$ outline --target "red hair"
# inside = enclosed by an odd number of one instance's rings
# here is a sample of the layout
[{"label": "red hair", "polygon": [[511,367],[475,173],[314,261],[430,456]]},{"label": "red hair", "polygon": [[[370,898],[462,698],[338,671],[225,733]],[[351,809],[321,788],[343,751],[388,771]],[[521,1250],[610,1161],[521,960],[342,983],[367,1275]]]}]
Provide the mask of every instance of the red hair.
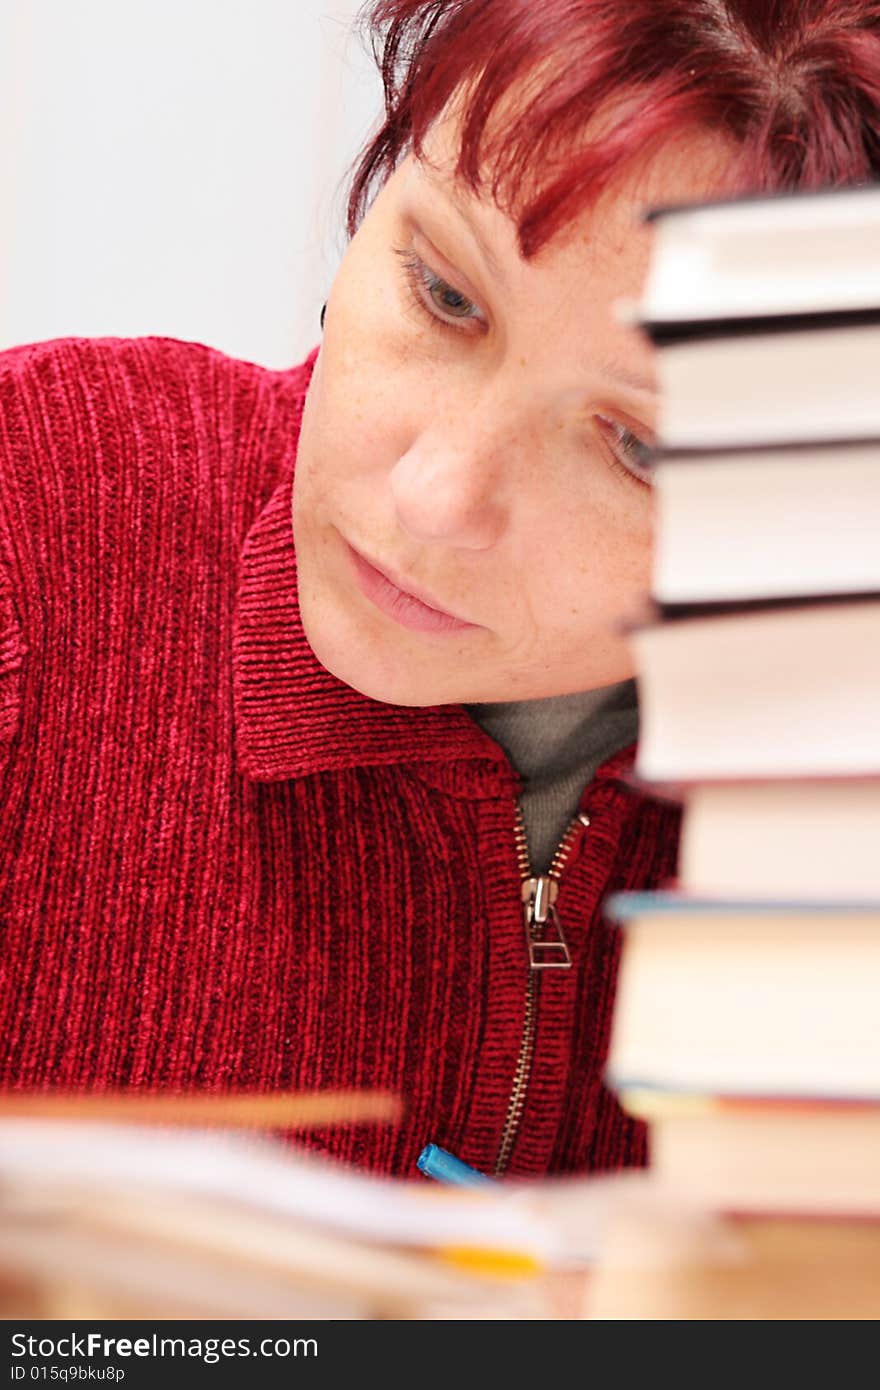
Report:
[{"label": "red hair", "polygon": [[[491,196],[516,222],[521,253],[527,260],[591,203],[625,161],[656,142],[698,126],[727,133],[738,148],[731,175],[739,191],[766,192],[868,183],[880,175],[880,0],[373,0],[360,15],[381,71],[385,94],[385,120],[355,162],[348,201],[347,232],[353,236],[372,198],[408,151],[421,158],[421,141],[455,92],[464,94],[457,178],[478,195],[483,192],[482,168],[492,168]],[[600,136],[586,142],[583,128],[593,113],[620,95],[635,98]],[[502,97],[526,78],[529,99],[503,115]]]}]

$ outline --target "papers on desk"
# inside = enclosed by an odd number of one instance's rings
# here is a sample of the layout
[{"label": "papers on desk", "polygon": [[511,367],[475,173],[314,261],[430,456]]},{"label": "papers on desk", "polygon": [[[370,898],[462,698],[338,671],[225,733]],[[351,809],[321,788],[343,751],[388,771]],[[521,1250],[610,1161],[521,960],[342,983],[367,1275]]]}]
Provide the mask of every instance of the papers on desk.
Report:
[{"label": "papers on desk", "polygon": [[596,1250],[605,1185],[582,1180],[498,1185],[468,1190],[370,1177],[303,1153],[278,1141],[202,1131],[176,1132],[147,1127],[8,1119],[0,1121],[0,1269],[44,1281],[69,1266],[96,1289],[121,1291],[138,1306],[182,1308],[191,1315],[300,1317],[429,1316],[440,1306],[455,1315],[541,1317],[545,1272],[584,1263]]}]

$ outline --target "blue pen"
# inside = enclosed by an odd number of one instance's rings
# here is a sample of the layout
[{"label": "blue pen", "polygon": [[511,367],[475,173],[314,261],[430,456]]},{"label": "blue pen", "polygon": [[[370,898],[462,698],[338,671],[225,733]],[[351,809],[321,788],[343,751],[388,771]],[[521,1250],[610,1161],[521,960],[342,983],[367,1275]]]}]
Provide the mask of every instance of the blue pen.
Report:
[{"label": "blue pen", "polygon": [[494,1185],[494,1180],[463,1162],[447,1151],[432,1143],[423,1149],[417,1161],[417,1168],[427,1176],[440,1182],[460,1186]]}]

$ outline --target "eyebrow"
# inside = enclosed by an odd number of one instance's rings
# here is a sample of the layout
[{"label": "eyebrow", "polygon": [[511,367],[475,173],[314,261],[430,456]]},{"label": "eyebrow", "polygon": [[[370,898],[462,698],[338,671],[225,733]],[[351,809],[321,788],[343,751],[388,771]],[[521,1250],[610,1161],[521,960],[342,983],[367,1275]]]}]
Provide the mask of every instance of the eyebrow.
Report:
[{"label": "eyebrow", "polygon": [[[451,185],[440,177],[430,165],[419,161],[419,170],[434,189],[454,207],[470,232],[487,265],[500,283],[506,287],[507,283],[503,268],[469,213],[466,199],[455,184]],[[623,364],[609,359],[604,359],[595,364],[595,370],[610,382],[623,385],[640,393],[654,396],[658,394],[656,383],[653,378],[631,370]]]},{"label": "eyebrow", "polygon": [[469,212],[465,195],[459,190],[458,186],[441,179],[429,165],[420,162],[419,169],[427,180],[455,209],[468,229],[485,262],[495,277],[503,286],[507,287],[506,277],[502,266]]}]

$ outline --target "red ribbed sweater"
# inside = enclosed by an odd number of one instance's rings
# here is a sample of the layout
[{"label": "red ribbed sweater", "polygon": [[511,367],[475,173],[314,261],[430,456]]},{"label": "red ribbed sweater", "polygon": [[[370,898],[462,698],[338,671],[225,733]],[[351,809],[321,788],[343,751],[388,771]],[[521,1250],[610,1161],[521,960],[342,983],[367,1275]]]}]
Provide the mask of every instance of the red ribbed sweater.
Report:
[{"label": "red ribbed sweater", "polygon": [[[195,343],[153,338],[56,340],[0,352],[0,1084],[6,1087],[280,1089],[374,1085],[401,1093],[408,1107],[402,1123],[331,1129],[296,1138],[377,1172],[411,1176],[422,1145],[437,1141],[480,1169],[492,1170],[503,1131],[523,1036],[527,964],[514,829],[519,778],[498,745],[458,706],[413,709],[376,703],[338,681],[316,662],[299,621],[291,521],[291,486],[303,400],[315,355],[288,371],[269,370]],[[535,1055],[508,1172],[519,1175],[607,1168],[645,1162],[645,1130],[624,1116],[602,1085],[619,942],[600,904],[611,889],[654,886],[674,873],[680,815],[675,807],[640,796],[623,782],[636,746],[607,759],[582,795],[588,817],[562,875],[558,904],[575,965],[539,974]]]}]

